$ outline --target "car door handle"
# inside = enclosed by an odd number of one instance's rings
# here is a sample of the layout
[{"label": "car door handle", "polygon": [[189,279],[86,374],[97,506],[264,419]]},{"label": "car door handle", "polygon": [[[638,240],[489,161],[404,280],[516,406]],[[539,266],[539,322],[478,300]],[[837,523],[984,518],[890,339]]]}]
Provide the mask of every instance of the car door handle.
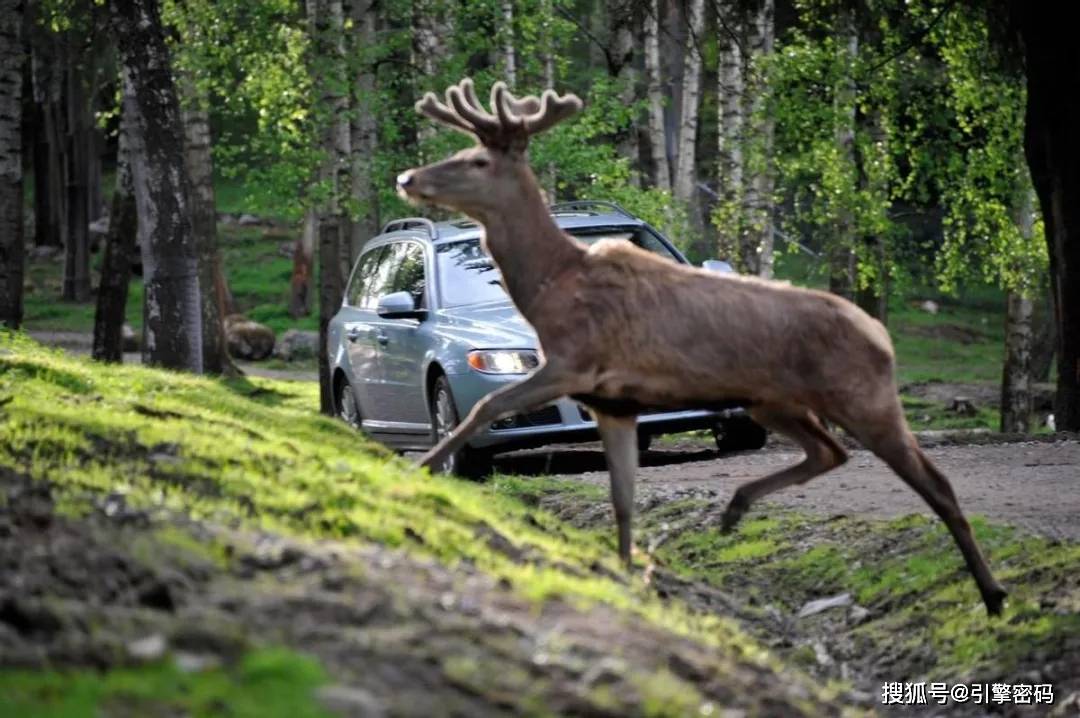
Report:
[{"label": "car door handle", "polygon": [[361,337],[362,333],[359,329],[351,328],[346,332],[346,338],[351,342],[355,342]]},{"label": "car door handle", "polygon": [[389,336],[380,331],[375,334],[377,342],[382,346],[387,346],[389,342]]}]

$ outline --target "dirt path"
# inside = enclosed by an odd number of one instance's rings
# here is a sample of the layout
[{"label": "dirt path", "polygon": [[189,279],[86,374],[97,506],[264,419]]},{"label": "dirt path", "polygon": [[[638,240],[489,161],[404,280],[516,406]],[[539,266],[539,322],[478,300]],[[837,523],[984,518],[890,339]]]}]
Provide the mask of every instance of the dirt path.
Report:
[{"label": "dirt path", "polygon": [[[1050,537],[1080,539],[1080,441],[941,446],[927,449],[928,455],[950,479],[965,511]],[[866,450],[853,450],[848,464],[803,486],[792,487],[769,498],[777,504],[826,515],[888,517],[913,513],[931,514],[930,509],[886,465]],[[644,454],[638,477],[639,490],[644,494],[691,488],[715,491],[719,502],[726,502],[738,485],[801,461],[802,453],[789,445],[771,445],[762,451],[723,456],[704,445],[683,444],[672,448],[662,447]],[[522,452],[499,462],[500,471],[533,474],[549,470],[555,477],[607,484],[607,475],[599,445],[584,445],[551,454],[547,452]]]}]

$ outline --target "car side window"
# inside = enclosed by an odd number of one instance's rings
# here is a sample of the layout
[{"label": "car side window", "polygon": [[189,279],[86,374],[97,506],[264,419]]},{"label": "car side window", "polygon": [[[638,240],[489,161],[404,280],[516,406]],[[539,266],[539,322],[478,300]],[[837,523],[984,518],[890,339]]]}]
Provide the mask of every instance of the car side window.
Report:
[{"label": "car side window", "polygon": [[361,309],[376,310],[379,298],[389,293],[389,289],[402,249],[401,243],[384,246],[378,262],[372,273],[371,279],[366,285],[357,305]]},{"label": "car side window", "polygon": [[358,261],[346,293],[347,304],[354,307],[361,307],[361,301],[364,293],[379,265],[379,260],[386,252],[387,247],[383,246],[372,250],[364,254]]},{"label": "car side window", "polygon": [[426,308],[426,282],[425,259],[423,246],[415,242],[403,243],[403,249],[395,272],[394,279],[389,289],[390,292],[406,291],[411,294],[416,308]]}]

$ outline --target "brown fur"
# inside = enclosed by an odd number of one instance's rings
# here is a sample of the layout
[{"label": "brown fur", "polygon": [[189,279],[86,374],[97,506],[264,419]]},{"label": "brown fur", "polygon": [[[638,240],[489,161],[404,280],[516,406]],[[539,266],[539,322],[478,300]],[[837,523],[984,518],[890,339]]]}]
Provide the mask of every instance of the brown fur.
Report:
[{"label": "brown fur", "polygon": [[[428,95],[417,108],[432,118],[476,135],[481,143],[442,162],[401,174],[398,188],[405,196],[465,212],[484,225],[484,246],[499,267],[512,300],[537,332],[546,360],[534,374],[479,401],[459,427],[421,460],[424,466],[436,466],[465,443],[471,433],[501,416],[571,395],[593,408],[608,460],[621,557],[630,563],[634,476],[637,466],[635,414],[649,407],[677,408],[745,403],[756,421],[795,440],[807,453],[802,463],[739,487],[724,514],[724,529],[731,530],[755,499],[794,484],[803,483],[847,461],[846,452],[822,425],[822,418],[841,426],[884,460],[946,521],[992,615],[1000,612],[1005,592],[990,572],[947,481],[919,449],[907,425],[896,390],[894,352],[885,328],[851,302],[830,294],[757,278],[721,275],[674,263],[622,241],[602,241],[588,248],[556,228],[523,153],[529,134],[511,117],[502,124],[472,101],[462,106],[463,98],[475,97],[470,81],[447,91],[458,114]],[[518,106],[539,108],[539,101],[515,100],[498,83],[492,93],[493,105]],[[551,100],[564,113],[579,100],[564,97]],[[550,126],[550,118],[540,118],[535,126]]]}]

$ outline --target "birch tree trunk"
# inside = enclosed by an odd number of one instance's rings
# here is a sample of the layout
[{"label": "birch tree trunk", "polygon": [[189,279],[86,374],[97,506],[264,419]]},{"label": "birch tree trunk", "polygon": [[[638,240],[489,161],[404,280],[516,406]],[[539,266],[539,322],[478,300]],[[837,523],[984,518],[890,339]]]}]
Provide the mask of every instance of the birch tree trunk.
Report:
[{"label": "birch tree trunk", "polygon": [[1007,306],[1006,321],[1006,352],[1003,373],[1001,400],[1001,431],[1009,433],[1029,433],[1031,426],[1032,394],[1031,389],[1032,305],[1031,299],[1016,291],[1008,291],[1006,301]]},{"label": "birch tree trunk", "polygon": [[144,363],[202,373],[202,328],[196,248],[189,215],[187,178],[184,163],[184,140],[180,111],[157,0],[115,0],[112,4],[113,25],[125,73],[133,89],[136,111],[131,134],[131,166],[139,225],[147,241],[142,244],[144,291]]},{"label": "birch tree trunk", "polygon": [[311,285],[314,275],[314,263],[315,237],[317,230],[317,217],[314,209],[309,209],[305,213],[300,236],[297,239],[293,254],[293,268],[291,278],[289,313],[294,319],[310,315],[311,311]]},{"label": "birch tree trunk", "polygon": [[646,7],[644,23],[644,59],[646,78],[648,106],[648,135],[653,168],[653,186],[667,190],[671,190],[671,175],[668,160],[664,115],[665,97],[660,58],[660,0],[649,0]]},{"label": "birch tree trunk", "polygon": [[[541,40],[540,44],[541,62],[543,70],[543,85],[545,89],[549,88],[555,89],[556,76],[555,69],[556,37],[552,30],[553,0],[541,0],[540,5]],[[539,180],[543,191],[549,204],[557,203],[557,169],[554,163],[550,162],[540,171]]]},{"label": "birch tree trunk", "polygon": [[329,197],[316,211],[319,266],[319,323],[320,349],[319,353],[320,411],[332,416],[335,412],[329,361],[326,350],[328,322],[340,307],[343,293],[344,268],[349,256],[348,243],[342,239],[352,236],[342,211],[340,199],[347,186],[346,174],[350,163],[350,128],[345,91],[347,86],[344,46],[344,18],[341,0],[307,0],[307,11],[314,52],[312,70],[321,106],[327,114],[320,118],[322,129],[322,145],[325,157],[318,178],[329,190]]},{"label": "birch tree trunk", "polygon": [[687,4],[687,39],[683,75],[680,119],[676,168],[673,183],[673,194],[688,204],[691,224],[696,236],[700,236],[703,225],[698,197],[696,169],[696,145],[701,88],[702,60],[700,44],[703,40],[704,20],[704,0],[690,0]]},{"label": "birch tree trunk", "polygon": [[735,13],[731,13],[727,19],[721,18],[719,45],[717,101],[718,120],[718,188],[722,210],[717,228],[719,256],[726,259],[742,272],[747,270],[741,263],[742,210],[745,192],[743,147],[744,137],[744,59],[741,44],[745,37],[745,22]]},{"label": "birch tree trunk", "polygon": [[10,329],[19,329],[23,315],[24,256],[22,146],[22,78],[25,55],[21,34],[23,19],[23,0],[0,0],[0,321]]},{"label": "birch tree trunk", "polygon": [[131,88],[125,86],[118,137],[116,181],[97,295],[92,350],[92,357],[96,360],[113,363],[123,362],[123,328],[132,264],[138,243],[138,223],[131,168],[131,134],[136,110]]},{"label": "birch tree trunk", "polygon": [[517,79],[517,65],[514,32],[514,0],[501,0],[502,27],[500,29],[504,77],[507,84],[511,90],[516,89]]},{"label": "birch tree trunk", "polygon": [[764,77],[764,60],[773,52],[774,38],[774,0],[762,0],[750,26],[750,52],[754,71],[746,98],[748,102],[746,116],[749,124],[747,136],[753,138],[746,166],[748,175],[745,187],[744,203],[747,222],[747,227],[741,243],[741,262],[748,272],[767,278],[772,276],[774,244],[773,221],[773,197],[775,180],[772,165],[774,122],[765,110],[769,88]]},{"label": "birch tree trunk", "polygon": [[[380,211],[377,192],[373,182],[372,160],[378,150],[377,122],[375,114],[375,77],[371,63],[363,61],[362,53],[376,44],[377,10],[376,0],[354,0],[350,12],[353,23],[353,43],[352,56],[357,62],[352,94],[351,133],[351,195],[358,214],[351,227],[350,256],[354,262],[365,242],[375,236],[380,228]],[[429,127],[431,123],[423,123],[420,127]]]},{"label": "birch tree trunk", "polygon": [[[1013,289],[1006,294],[1005,356],[1001,392],[1001,432],[1028,433],[1031,427],[1032,395],[1033,302],[1026,292]],[[1025,240],[1030,240],[1034,229],[1034,198],[1032,189],[1025,189],[1020,196],[1016,208],[1015,222]]]},{"label": "birch tree trunk", "polygon": [[208,98],[200,90],[190,75],[180,77],[179,88],[183,96],[182,115],[184,134],[184,152],[185,166],[190,183],[189,206],[198,262],[202,328],[202,359],[204,372],[210,374],[239,373],[229,356],[223,322],[226,309],[223,305],[227,284],[224,275],[217,237],[216,206],[214,189],[208,104]]},{"label": "birch tree trunk", "polygon": [[[417,88],[417,96],[423,91],[435,89],[430,84],[435,78],[449,55],[450,49],[447,44],[452,37],[452,25],[443,0],[421,0],[413,3],[413,66],[420,69],[422,86]],[[369,0],[356,0],[351,10],[354,24],[360,23],[359,34],[367,33],[366,42],[354,34],[357,44],[375,43],[375,22],[376,16],[375,3]],[[419,123],[417,134],[421,147],[421,162],[429,160],[423,153],[423,144],[438,133],[437,126],[429,122]],[[374,87],[373,74],[368,70],[369,84]],[[358,74],[357,82],[362,81]]]},{"label": "birch tree trunk", "polygon": [[[849,210],[841,207],[837,221],[837,230],[830,242],[828,251],[829,271],[829,291],[853,300],[856,281],[855,229],[853,216]],[[835,92],[835,115],[836,120],[835,135],[838,155],[843,163],[850,169],[854,182],[856,94],[853,72],[845,73]],[[853,17],[849,11],[841,14],[839,50],[845,67],[852,69],[858,50],[858,38]]]}]

